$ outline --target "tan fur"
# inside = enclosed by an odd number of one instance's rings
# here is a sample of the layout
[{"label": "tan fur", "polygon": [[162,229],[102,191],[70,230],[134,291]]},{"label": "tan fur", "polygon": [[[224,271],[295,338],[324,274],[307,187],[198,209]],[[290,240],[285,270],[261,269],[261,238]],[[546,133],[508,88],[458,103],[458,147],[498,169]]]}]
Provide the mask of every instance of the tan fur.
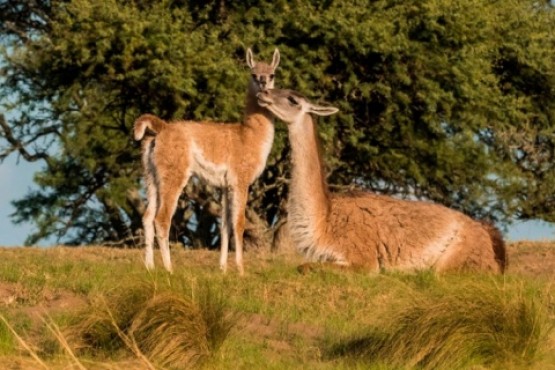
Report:
[{"label": "tan fur", "polygon": [[145,134],[149,132],[154,135],[158,134],[160,132],[167,126],[166,122],[152,114],[144,114],[137,119],[134,124],[134,139],[138,141],[142,140]]},{"label": "tan fur", "polygon": [[191,176],[195,175],[212,185],[222,188],[221,252],[220,266],[225,272],[227,265],[227,258],[230,234],[232,233],[236,251],[236,261],[240,274],[243,274],[242,246],[245,223],[245,210],[249,187],[262,173],[273,142],[274,132],[273,119],[269,112],[257,104],[256,94],[266,88],[272,88],[274,83],[274,73],[279,63],[279,51],[275,50],[272,64],[256,63],[253,58],[252,53],[248,48],[247,55],[247,63],[252,70],[246,100],[245,117],[243,123],[226,123],[183,121],[168,123],[151,114],[142,115],[135,121],[134,136],[136,140],[142,140],[142,154],[148,200],[148,206],[143,217],[146,248],[145,264],[149,269],[154,267],[153,252],[153,241],[155,233],[162,253],[165,268],[170,272],[172,268],[169,251],[169,229],[179,196]]},{"label": "tan fur", "polygon": [[328,115],[336,112],[336,108],[316,106],[297,93],[287,90],[271,90],[259,93],[259,103],[288,124],[289,136],[291,144],[293,169],[288,204],[290,234],[297,247],[312,261],[327,261],[340,265],[366,269],[371,271],[390,270],[412,271],[431,268],[439,272],[468,270],[501,273],[505,271],[506,253],[500,233],[494,227],[475,221],[463,214],[440,205],[427,202],[399,200],[391,197],[362,192],[347,194],[330,194],[324,179],[322,157],[318,150],[319,142],[315,125],[309,113]]}]

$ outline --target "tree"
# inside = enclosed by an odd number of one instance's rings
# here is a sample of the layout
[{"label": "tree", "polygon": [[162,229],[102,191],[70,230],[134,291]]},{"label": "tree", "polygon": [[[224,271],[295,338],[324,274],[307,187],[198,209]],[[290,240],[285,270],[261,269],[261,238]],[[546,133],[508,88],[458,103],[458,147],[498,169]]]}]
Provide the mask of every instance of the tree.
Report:
[{"label": "tree", "polygon": [[[131,124],[140,113],[151,112],[166,118],[241,120],[247,75],[243,60],[246,47],[252,45],[266,59],[277,45],[283,55],[277,83],[339,106],[342,113],[320,125],[329,167],[329,179],[339,190],[359,186],[397,196],[432,199],[480,218],[505,221],[511,218],[555,220],[555,193],[548,188],[553,179],[555,81],[553,77],[555,36],[551,30],[555,15],[548,3],[529,0],[497,2],[471,0],[460,4],[445,0],[398,0],[302,2],[248,0],[240,3],[229,1],[131,1],[111,0],[101,3],[89,0],[15,2],[0,0],[0,34],[3,39],[5,64],[1,70],[4,108],[18,108],[19,116],[9,122],[0,120],[4,144],[1,159],[17,151],[25,159],[46,164],[35,180],[39,188],[16,202],[15,222],[34,221],[38,230],[27,239],[28,244],[52,235],[67,243],[133,243],[141,228],[140,217],[144,207],[140,181],[139,150],[130,139]],[[252,189],[249,214],[251,238],[260,238],[266,229],[284,219],[288,169],[288,147],[284,127],[278,122],[276,140],[265,172]],[[217,244],[217,193],[195,181],[187,187],[174,218],[172,238],[199,246]]]}]

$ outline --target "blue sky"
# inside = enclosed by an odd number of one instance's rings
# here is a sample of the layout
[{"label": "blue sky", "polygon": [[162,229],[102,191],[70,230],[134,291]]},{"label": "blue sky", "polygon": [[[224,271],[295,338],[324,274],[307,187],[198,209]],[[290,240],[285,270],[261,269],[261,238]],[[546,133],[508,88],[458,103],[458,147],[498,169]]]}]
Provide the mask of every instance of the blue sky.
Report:
[{"label": "blue sky", "polygon": [[12,200],[20,199],[35,186],[32,181],[33,177],[33,173],[40,169],[40,165],[35,163],[30,164],[21,159],[18,164],[16,155],[12,155],[5,160],[0,166],[0,246],[13,246],[22,245],[26,237],[32,230],[32,225],[28,224],[24,225],[14,225],[9,217],[15,210],[11,203]]},{"label": "blue sky", "polygon": [[[16,211],[10,202],[14,200],[19,199],[36,187],[32,181],[34,172],[38,171],[41,167],[41,163],[28,163],[21,159],[17,164],[17,155],[14,154],[5,160],[0,166],[0,246],[18,246],[22,245],[26,237],[33,229],[33,224],[14,225],[11,221],[9,215]],[[541,221],[533,221],[531,222],[518,222],[511,226],[505,235],[507,239],[512,241],[521,240],[544,240],[555,239],[555,226]],[[46,247],[53,242],[44,242],[39,244]]]}]

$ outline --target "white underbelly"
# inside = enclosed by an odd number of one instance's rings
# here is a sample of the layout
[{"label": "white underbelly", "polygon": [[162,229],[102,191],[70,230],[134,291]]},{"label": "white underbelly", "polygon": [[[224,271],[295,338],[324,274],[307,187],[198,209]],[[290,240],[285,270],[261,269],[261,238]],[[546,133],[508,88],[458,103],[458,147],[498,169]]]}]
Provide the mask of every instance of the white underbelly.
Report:
[{"label": "white underbelly", "polygon": [[213,186],[221,187],[227,185],[228,168],[227,164],[217,164],[205,158],[201,152],[197,150],[193,150],[192,157],[192,167],[191,169],[192,175],[195,175],[208,183]]}]

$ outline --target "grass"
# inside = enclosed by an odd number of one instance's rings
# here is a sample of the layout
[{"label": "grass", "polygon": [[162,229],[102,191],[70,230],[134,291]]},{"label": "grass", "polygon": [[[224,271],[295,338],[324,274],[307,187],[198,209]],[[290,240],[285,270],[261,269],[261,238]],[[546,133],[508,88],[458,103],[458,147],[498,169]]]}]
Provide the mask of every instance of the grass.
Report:
[{"label": "grass", "polygon": [[152,280],[144,280],[119,286],[107,293],[95,295],[90,305],[75,316],[74,323],[69,325],[65,333],[76,350],[96,356],[100,353],[114,356],[125,349],[149,366],[167,368],[197,366],[206,361],[212,352],[217,351],[225,340],[234,324],[233,315],[227,312],[227,304],[223,294],[205,283],[198,289],[183,289],[183,286],[157,282]]},{"label": "grass", "polygon": [[305,275],[297,274],[296,267],[301,261],[299,257],[246,253],[246,277],[239,277],[233,269],[225,276],[218,269],[218,252],[172,250],[176,272],[170,276],[160,269],[148,274],[142,263],[142,251],[100,248],[0,249],[0,313],[29,348],[25,347],[4,324],[0,323],[0,363],[13,368],[41,368],[31,351],[49,368],[151,369],[166,368],[238,369],[247,368],[282,369],[453,369],[474,367],[484,369],[555,369],[555,335],[552,329],[555,321],[555,275],[548,262],[555,253],[555,245],[511,245],[511,264],[507,276],[467,275],[437,276],[428,272],[409,275],[393,273],[376,275],[322,268]]},{"label": "grass", "polygon": [[392,308],[385,312],[378,323],[365,333],[336,346],[332,354],[336,356],[346,356],[367,363],[383,363],[396,367],[408,366],[423,369],[462,369],[477,364],[498,368],[506,368],[510,365],[525,368],[531,365],[546,342],[553,325],[548,312],[551,297],[543,291],[518,281],[509,280],[487,284],[487,279],[470,276],[462,278],[458,276],[456,283],[449,277],[431,285],[428,289],[408,288],[406,296],[397,300]]}]

